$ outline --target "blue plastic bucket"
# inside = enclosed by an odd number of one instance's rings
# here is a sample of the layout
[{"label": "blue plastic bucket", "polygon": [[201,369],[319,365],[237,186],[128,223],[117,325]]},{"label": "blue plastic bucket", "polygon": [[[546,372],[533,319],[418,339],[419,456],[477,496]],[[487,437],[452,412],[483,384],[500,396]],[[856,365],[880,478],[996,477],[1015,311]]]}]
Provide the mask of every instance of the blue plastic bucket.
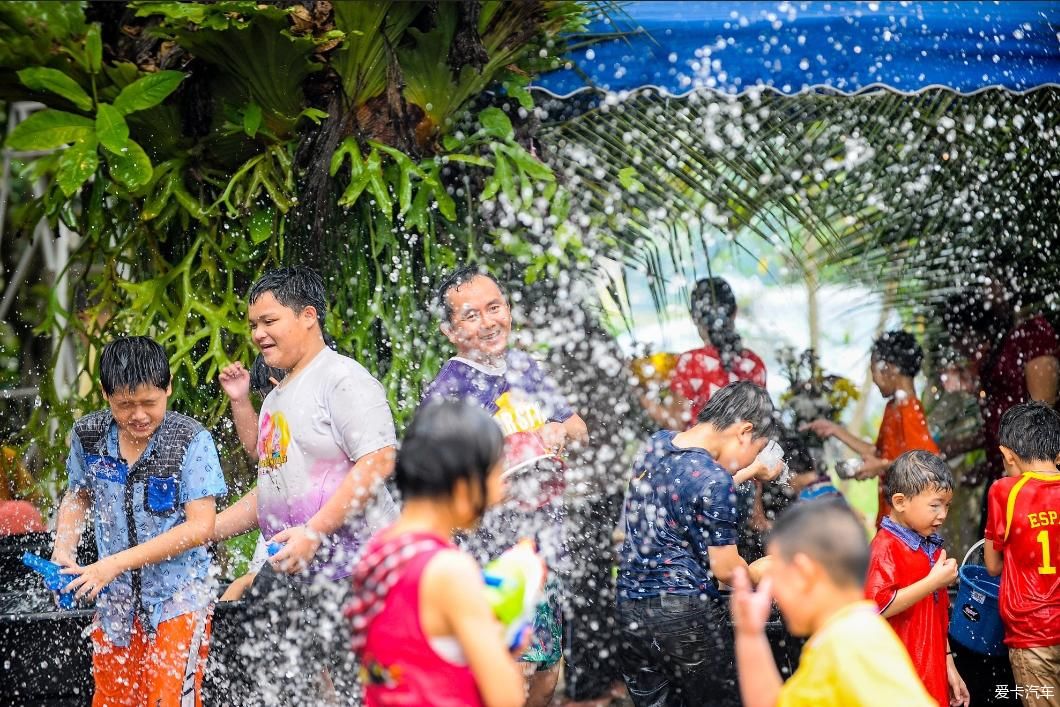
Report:
[{"label": "blue plastic bucket", "polygon": [[1001,620],[998,603],[1000,577],[992,577],[983,565],[967,565],[967,558],[985,541],[980,541],[973,546],[965,557],[959,572],[959,585],[956,599],[952,608],[949,630],[950,637],[967,649],[980,654],[991,656],[1005,655],[1007,650],[1004,644],[1004,627]]}]

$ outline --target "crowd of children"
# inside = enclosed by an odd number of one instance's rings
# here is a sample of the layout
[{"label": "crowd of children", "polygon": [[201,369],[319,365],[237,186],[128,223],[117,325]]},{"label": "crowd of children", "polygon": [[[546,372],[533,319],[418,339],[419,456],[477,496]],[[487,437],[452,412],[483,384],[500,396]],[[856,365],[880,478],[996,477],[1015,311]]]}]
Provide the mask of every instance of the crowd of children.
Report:
[{"label": "crowd of children", "polygon": [[[511,312],[495,279],[471,267],[454,272],[438,289],[443,331],[458,351],[428,389],[400,445],[383,388],[361,365],[326,345],[327,293],[318,274],[295,266],[266,273],[248,296],[251,339],[262,353],[251,372],[236,362],[219,374],[241,442],[257,458],[257,484],[219,514],[216,510],[227,491],[213,438],[197,421],[167,409],[171,376],[166,351],[148,337],[119,337],[102,349],[99,380],[108,406],[75,422],[67,466],[69,486],[58,511],[53,558],[70,577],[69,591],[96,604],[93,640],[94,705],[199,705],[217,588],[208,545],[258,528],[270,556],[239,589],[249,600],[253,704],[313,704],[363,699],[367,705],[547,705],[555,687],[562,588],[551,582],[545,600],[513,644],[505,635],[469,538],[483,525],[490,557],[503,551],[504,530],[489,509],[505,499],[505,473],[532,434],[546,457],[589,440],[586,426],[531,357],[510,347]],[[881,513],[871,545],[865,527],[794,436],[782,439],[797,501],[774,521],[765,558],[748,564],[738,552],[736,486],[750,479],[771,482],[782,468],[762,452],[779,434],[769,394],[754,382],[738,380],[710,392],[688,429],[656,433],[633,467],[627,492],[615,614],[622,646],[616,659],[635,705],[962,705],[975,702],[955,664],[949,640],[950,589],[959,574],[938,533],[952,498],[954,479],[930,437],[912,384],[923,355],[909,334],[890,331],[873,346],[873,380],[889,401],[876,445],[822,420],[809,425],[820,436],[835,436],[863,456],[862,475],[881,477]],[[1016,683],[1042,689],[1023,698],[1026,705],[1060,705],[1060,470],[1060,415],[1040,402],[1014,405],[1000,420],[999,449],[1007,476],[990,488],[984,563],[991,574],[1000,575],[1000,613]],[[791,636],[807,638],[795,671],[784,680],[766,633],[774,601]],[[76,563],[75,549],[91,518],[100,560],[83,568]],[[251,387],[266,394],[259,411],[251,403]],[[562,524],[562,517],[533,515],[534,522]]]}]

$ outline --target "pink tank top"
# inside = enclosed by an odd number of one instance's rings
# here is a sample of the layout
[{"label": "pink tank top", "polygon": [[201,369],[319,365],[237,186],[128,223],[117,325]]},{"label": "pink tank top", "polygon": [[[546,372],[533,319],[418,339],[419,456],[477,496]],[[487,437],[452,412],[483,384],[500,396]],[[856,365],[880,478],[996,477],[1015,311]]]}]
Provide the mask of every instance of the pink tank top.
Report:
[{"label": "pink tank top", "polygon": [[[440,707],[474,707],[484,705],[469,666],[455,664],[442,658],[432,647],[420,623],[419,588],[423,570],[439,551],[455,548],[449,542],[429,533],[407,533],[393,538],[370,541],[355,572],[355,578],[372,576],[376,586],[391,585],[385,596],[377,599],[383,605],[372,607],[362,641],[357,640],[367,707],[387,707],[393,705],[432,705]],[[378,564],[385,559],[399,559],[390,576]],[[404,558],[401,553],[407,547],[412,554]]]}]

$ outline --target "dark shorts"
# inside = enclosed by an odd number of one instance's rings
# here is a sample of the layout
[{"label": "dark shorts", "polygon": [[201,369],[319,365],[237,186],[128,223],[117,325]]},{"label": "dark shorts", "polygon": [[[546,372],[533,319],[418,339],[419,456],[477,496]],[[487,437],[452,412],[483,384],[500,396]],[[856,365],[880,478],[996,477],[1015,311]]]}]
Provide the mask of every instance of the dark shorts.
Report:
[{"label": "dark shorts", "polygon": [[631,698],[637,707],[682,707],[694,705],[739,706],[740,702],[735,666],[733,633],[723,600],[707,597],[676,595],[664,595],[652,598],[619,601],[616,612],[619,647],[618,662]]}]

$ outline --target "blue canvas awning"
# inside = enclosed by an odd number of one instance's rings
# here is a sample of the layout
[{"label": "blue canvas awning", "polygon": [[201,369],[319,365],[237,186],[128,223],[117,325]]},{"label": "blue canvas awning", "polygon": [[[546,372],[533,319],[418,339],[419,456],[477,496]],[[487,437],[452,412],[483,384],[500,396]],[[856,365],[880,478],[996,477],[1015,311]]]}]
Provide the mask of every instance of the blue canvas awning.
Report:
[{"label": "blue canvas awning", "polygon": [[627,16],[599,20],[590,25],[590,34],[625,32],[623,37],[589,44],[571,52],[571,67],[540,76],[534,86],[560,97],[590,88],[620,92],[651,86],[674,96],[700,89],[736,94],[755,87],[769,87],[788,95],[821,88],[848,94],[883,87],[904,93],[941,86],[966,94],[995,86],[1019,92],[1060,82],[1060,2],[633,2],[621,6]]}]

